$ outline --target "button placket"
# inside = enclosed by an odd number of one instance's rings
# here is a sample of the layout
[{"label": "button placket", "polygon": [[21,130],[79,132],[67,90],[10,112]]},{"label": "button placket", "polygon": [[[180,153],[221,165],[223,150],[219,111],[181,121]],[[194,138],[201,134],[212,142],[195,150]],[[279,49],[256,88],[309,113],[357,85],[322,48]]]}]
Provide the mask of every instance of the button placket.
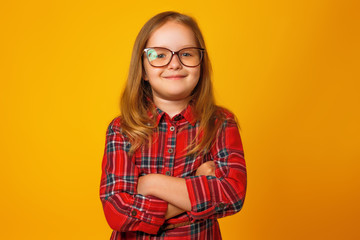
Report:
[{"label": "button placket", "polygon": [[167,158],[166,156],[167,162],[165,170],[164,168],[165,174],[165,175],[170,176],[172,176],[174,161],[175,156],[176,138],[176,127],[174,126],[172,121],[168,121],[170,122],[167,122],[168,126],[167,131],[168,129],[167,136],[168,134],[167,143]]}]

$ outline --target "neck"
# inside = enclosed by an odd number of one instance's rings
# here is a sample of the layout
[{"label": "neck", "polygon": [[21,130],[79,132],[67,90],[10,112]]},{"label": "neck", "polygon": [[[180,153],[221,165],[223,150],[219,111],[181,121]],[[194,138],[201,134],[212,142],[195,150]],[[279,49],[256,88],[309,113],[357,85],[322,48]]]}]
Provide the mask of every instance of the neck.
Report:
[{"label": "neck", "polygon": [[189,102],[190,98],[178,100],[169,100],[158,98],[154,98],[154,103],[158,108],[167,113],[170,117],[171,118],[177,114],[184,110]]}]

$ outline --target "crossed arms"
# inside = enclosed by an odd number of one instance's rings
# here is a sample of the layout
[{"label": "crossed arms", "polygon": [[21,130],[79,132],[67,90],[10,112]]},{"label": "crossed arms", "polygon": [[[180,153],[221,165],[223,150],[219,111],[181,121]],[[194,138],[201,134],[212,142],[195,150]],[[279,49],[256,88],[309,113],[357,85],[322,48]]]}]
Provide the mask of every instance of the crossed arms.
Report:
[{"label": "crossed arms", "polygon": [[[178,215],[186,211],[191,211],[191,204],[187,188],[185,179],[181,178],[173,177],[160,174],[149,174],[139,178],[138,183],[137,192],[142,195],[147,196],[151,195],[159,198],[168,202],[168,207],[165,215],[165,219],[168,219]],[[199,166],[196,172],[196,176],[204,175],[209,176],[215,176],[215,163],[212,161],[208,161]]]},{"label": "crossed arms", "polygon": [[128,157],[128,142],[122,134],[119,119],[114,119],[107,128],[106,143],[102,165],[102,173],[100,187],[100,198],[102,202],[105,216],[111,228],[117,231],[141,231],[155,235],[164,221],[186,211],[193,221],[210,218],[218,218],[230,215],[240,211],[244,203],[246,188],[246,172],[245,163],[240,135],[236,124],[231,116],[224,123],[210,152],[211,160],[202,164],[197,170],[195,175],[182,178],[167,176],[159,174],[150,174],[140,177],[140,172],[138,168]]}]

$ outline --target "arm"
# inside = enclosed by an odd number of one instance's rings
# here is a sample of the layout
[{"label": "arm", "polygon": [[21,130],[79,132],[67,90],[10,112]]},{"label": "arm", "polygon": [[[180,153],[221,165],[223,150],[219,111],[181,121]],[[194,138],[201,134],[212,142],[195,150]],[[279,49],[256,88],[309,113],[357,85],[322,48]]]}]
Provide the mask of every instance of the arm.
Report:
[{"label": "arm", "polygon": [[166,220],[174,217],[186,211],[173,205],[169,203],[168,202],[168,206],[167,211],[165,215],[165,218]]},{"label": "arm", "polygon": [[233,115],[226,112],[227,118],[219,130],[214,143],[210,151],[210,155],[216,166],[215,176],[193,176],[185,178],[191,204],[190,216],[194,219],[215,218],[219,218],[233,214],[241,210],[244,203],[247,183],[247,175],[242,143],[239,131]]},{"label": "arm", "polygon": [[141,231],[152,234],[156,234],[165,220],[165,214],[167,210],[167,202],[152,196],[146,197],[136,193],[139,170],[129,157],[127,153],[129,149],[130,145],[121,132],[120,123],[119,118],[112,120],[107,130],[106,137],[106,144],[102,164],[102,171],[100,187],[100,198],[103,205],[104,213],[108,223],[113,230],[120,231]]},{"label": "arm", "polygon": [[[189,198],[187,191],[183,191],[181,195],[176,187],[180,187],[172,184],[162,184],[162,183],[173,180],[178,181],[179,178],[170,177],[158,174],[151,174],[144,176],[140,177],[138,183],[138,193],[144,195],[153,195],[157,196],[162,199],[167,199],[172,202],[176,202],[176,200],[180,195],[180,202],[184,201],[184,202],[189,204],[190,199]],[[209,161],[200,165],[196,172],[196,176],[204,175],[215,176],[215,165],[213,161]],[[169,202],[167,211],[165,217],[167,219],[171,218],[185,212],[185,210],[170,203]],[[186,188],[186,185],[184,181],[182,181],[180,188]],[[172,189],[166,189],[166,186],[170,186]],[[190,206],[191,205],[187,206],[187,210],[190,211]],[[176,196],[173,198],[170,196]]]},{"label": "arm", "polygon": [[178,208],[188,211],[191,209],[191,205],[186,185],[184,178],[173,177],[160,174],[150,174],[140,177],[138,185],[138,192],[143,195],[148,196],[155,196],[171,204]]},{"label": "arm", "polygon": [[246,189],[246,170],[241,139],[236,123],[231,114],[224,123],[218,134],[210,153],[216,167],[215,176],[203,174],[184,178],[178,178],[156,174],[152,174],[144,176],[144,185],[139,184],[140,188],[144,186],[144,195],[153,195],[189,212],[193,219],[214,218],[218,218],[233,214],[237,212],[242,208],[244,201]]},{"label": "arm", "polygon": [[[186,211],[190,211],[191,209],[189,196],[186,190],[186,183],[178,178],[166,176],[159,174],[148,174],[148,175],[140,177],[138,183],[138,193],[139,193],[145,196],[152,195],[156,196],[169,202],[167,211],[164,219],[168,219],[178,215]],[[213,161],[208,161],[199,166],[196,172],[196,176],[204,175],[211,176],[215,176],[215,165]],[[182,208],[172,204],[176,204],[182,206]],[[183,190],[179,193],[179,188]]]}]

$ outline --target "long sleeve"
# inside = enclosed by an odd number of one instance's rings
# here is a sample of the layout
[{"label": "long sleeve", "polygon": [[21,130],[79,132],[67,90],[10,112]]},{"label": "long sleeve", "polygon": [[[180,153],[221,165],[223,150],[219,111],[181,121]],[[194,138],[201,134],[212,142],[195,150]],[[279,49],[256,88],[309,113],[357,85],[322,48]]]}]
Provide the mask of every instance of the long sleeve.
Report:
[{"label": "long sleeve", "polygon": [[233,214],[241,210],[245,198],[247,182],[247,176],[242,143],[237,125],[232,114],[227,113],[227,117],[221,128],[219,129],[217,137],[210,152],[211,159],[216,165],[215,176],[191,176],[185,178],[191,204],[191,210],[189,214],[194,220],[212,218],[219,218]]},{"label": "long sleeve", "polygon": [[155,197],[147,197],[137,194],[137,185],[139,174],[139,170],[132,160],[128,155],[131,144],[122,133],[120,125],[120,117],[116,117],[109,125],[106,134],[106,140],[104,154],[102,164],[102,172],[100,186],[100,197],[107,222],[112,229],[123,232],[132,231],[141,231],[152,234],[156,234],[165,220],[165,214],[167,210],[167,202]]}]

